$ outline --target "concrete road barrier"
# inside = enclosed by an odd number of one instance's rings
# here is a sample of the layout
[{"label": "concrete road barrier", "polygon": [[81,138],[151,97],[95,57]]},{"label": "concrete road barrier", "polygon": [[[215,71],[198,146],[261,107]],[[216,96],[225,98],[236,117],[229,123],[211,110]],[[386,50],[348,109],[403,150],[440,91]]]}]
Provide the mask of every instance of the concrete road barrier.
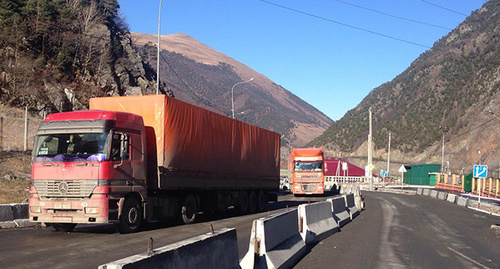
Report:
[{"label": "concrete road barrier", "polygon": [[13,214],[12,205],[8,204],[1,204],[0,207],[0,221],[4,222],[5,221],[13,221],[14,219]]},{"label": "concrete road barrier", "polygon": [[418,188],[417,190],[417,194],[420,195],[424,194],[423,193],[423,189],[422,188]]},{"label": "concrete road barrier", "polygon": [[430,192],[430,196],[433,198],[437,198],[438,192],[437,190],[431,190]]},{"label": "concrete road barrier", "polygon": [[364,199],[362,195],[358,195],[356,196],[356,195],[354,196],[355,200],[355,204],[359,211],[363,210],[365,208]]},{"label": "concrete road barrier", "polygon": [[299,231],[303,240],[307,244],[309,244],[320,241],[325,238],[338,231],[339,231],[339,227],[337,223],[334,219],[332,213],[332,207],[330,202],[327,201],[310,204],[305,204],[299,205],[298,210]]},{"label": "concrete road barrier", "polygon": [[350,221],[350,216],[347,210],[344,197],[335,197],[337,198],[333,198],[326,200],[332,203],[332,210],[333,216],[335,220],[338,224],[340,229],[342,227]]},{"label": "concrete road barrier", "polygon": [[442,200],[446,200],[446,199],[448,195],[448,193],[446,192],[438,192],[437,197],[438,199]]},{"label": "concrete road barrier", "polygon": [[26,203],[16,203],[12,204],[0,204],[0,222],[11,221],[18,219],[27,219],[29,218],[28,213],[28,204]]},{"label": "concrete road barrier", "polygon": [[455,203],[456,201],[456,197],[458,197],[454,194],[448,194],[447,197],[446,201],[447,200],[448,202]]},{"label": "concrete road barrier", "polygon": [[349,213],[350,217],[351,220],[355,218],[358,214],[359,216],[359,211],[355,204],[354,194],[346,194],[348,195],[343,195],[348,213]]},{"label": "concrete road barrier", "polygon": [[430,189],[423,189],[423,195],[428,196],[430,195]]},{"label": "concrete road barrier", "polygon": [[306,255],[306,246],[299,232],[298,221],[298,210],[292,210],[267,217],[258,219],[253,221],[248,251],[241,261],[240,265],[242,269],[261,268],[291,268],[301,259]]},{"label": "concrete road barrier", "polygon": [[150,253],[143,253],[98,266],[99,269],[138,268],[233,268],[239,268],[238,263],[238,251],[236,229],[223,228],[212,233],[205,234],[162,247],[155,249]]},{"label": "concrete road barrier", "polygon": [[469,203],[469,199],[464,197],[460,197],[459,195],[456,200],[456,204],[461,206],[468,207]]}]

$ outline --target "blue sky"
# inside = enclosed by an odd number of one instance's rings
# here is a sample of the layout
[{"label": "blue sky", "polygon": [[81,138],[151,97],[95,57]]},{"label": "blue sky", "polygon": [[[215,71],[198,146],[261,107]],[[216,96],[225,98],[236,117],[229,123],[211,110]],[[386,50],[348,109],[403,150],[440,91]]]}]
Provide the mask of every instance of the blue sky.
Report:
[{"label": "blue sky", "polygon": [[[162,4],[161,21],[161,34],[185,33],[216,50],[237,60],[269,78],[317,108],[334,120],[338,120],[349,110],[357,106],[371,90],[392,79],[406,69],[416,58],[463,21],[473,11],[481,7],[486,0],[302,0],[218,0],[206,1],[184,0],[164,0]],[[118,0],[121,12],[126,18],[132,32],[157,34],[159,1]]]}]

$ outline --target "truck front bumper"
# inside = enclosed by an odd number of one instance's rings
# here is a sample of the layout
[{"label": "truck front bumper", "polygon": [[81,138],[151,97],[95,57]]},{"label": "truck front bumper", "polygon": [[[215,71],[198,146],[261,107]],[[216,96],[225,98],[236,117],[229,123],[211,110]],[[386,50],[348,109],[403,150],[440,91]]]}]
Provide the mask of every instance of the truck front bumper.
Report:
[{"label": "truck front bumper", "polygon": [[31,222],[62,223],[74,223],[78,224],[99,223],[109,223],[108,215],[109,202],[106,195],[94,195],[90,198],[76,199],[39,200],[37,196],[32,196],[29,200],[29,218]]}]

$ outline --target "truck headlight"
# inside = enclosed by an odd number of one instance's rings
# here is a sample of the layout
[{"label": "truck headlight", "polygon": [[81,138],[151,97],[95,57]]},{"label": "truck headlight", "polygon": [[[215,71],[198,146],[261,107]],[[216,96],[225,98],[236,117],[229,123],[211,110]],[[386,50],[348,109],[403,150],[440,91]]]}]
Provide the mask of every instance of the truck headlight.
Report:
[{"label": "truck headlight", "polygon": [[41,213],[41,207],[39,206],[31,206],[30,208],[30,212],[33,213]]},{"label": "truck headlight", "polygon": [[100,212],[100,208],[98,207],[86,207],[85,209],[85,213],[88,214],[99,214]]}]

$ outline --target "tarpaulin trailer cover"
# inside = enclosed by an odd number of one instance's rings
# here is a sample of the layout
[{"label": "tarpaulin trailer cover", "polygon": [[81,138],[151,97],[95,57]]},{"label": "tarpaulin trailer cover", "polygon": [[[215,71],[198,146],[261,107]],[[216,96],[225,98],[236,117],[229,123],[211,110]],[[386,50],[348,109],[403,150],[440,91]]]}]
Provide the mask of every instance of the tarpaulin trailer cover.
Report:
[{"label": "tarpaulin trailer cover", "polygon": [[157,183],[159,188],[163,189],[180,188],[218,188],[235,189],[239,188],[272,189],[278,189],[279,183],[280,134],[245,123],[207,110],[164,95],[150,95],[148,96],[132,96],[93,98],[90,101],[90,110],[105,110],[129,112],[143,117],[147,135],[148,152],[157,152],[156,156],[148,155],[148,162],[152,161],[158,163],[161,180]]}]

